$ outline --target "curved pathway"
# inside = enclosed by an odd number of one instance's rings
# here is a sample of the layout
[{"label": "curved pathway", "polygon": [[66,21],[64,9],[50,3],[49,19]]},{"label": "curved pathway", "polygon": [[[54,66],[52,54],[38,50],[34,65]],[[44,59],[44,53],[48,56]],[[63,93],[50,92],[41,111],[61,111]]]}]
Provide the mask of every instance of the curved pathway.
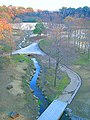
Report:
[{"label": "curved pathway", "polygon": [[[63,102],[67,102],[65,103],[70,104],[73,99],[75,96],[81,85],[81,79],[79,75],[72,70],[66,66],[65,65],[61,65],[59,66],[62,71],[67,73],[68,77],[70,78],[70,82],[68,86],[67,86],[59,97],[58,100],[62,101]],[[48,63],[49,59],[48,61],[49,58],[48,55],[44,54],[46,55],[42,56],[42,63],[50,64]],[[51,64],[53,64],[54,66],[55,61],[52,57],[51,59]]]},{"label": "curved pathway", "polygon": [[66,72],[71,81],[70,82],[70,83],[64,90],[62,94],[61,96],[60,94],[59,100],[65,102],[67,102],[69,105],[75,96],[81,85],[81,79],[79,75],[72,70],[67,67],[63,65],[60,66],[60,67],[62,71]]}]

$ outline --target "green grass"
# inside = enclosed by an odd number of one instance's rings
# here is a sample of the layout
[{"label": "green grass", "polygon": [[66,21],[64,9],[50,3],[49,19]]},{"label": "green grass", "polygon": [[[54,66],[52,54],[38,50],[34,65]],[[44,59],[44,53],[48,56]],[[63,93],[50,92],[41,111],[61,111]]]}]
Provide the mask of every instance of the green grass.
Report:
[{"label": "green grass", "polygon": [[[43,76],[43,74],[42,72],[42,78],[41,76],[42,80],[41,78],[38,82],[41,88],[43,89],[43,81],[44,83],[44,89],[45,91],[44,92],[47,97],[49,100],[49,101],[53,101],[55,99],[59,97],[59,96],[65,88],[69,83],[70,81],[67,75],[64,73],[60,71],[60,73],[58,73],[58,76],[56,82],[56,87],[54,87],[54,84],[55,72],[54,68],[48,69],[47,67],[46,70],[46,74],[45,72]],[[43,77],[44,76],[44,79]]]},{"label": "green grass", "polygon": [[69,107],[73,110],[74,114],[75,114],[82,117],[90,119],[90,113],[89,115],[90,109],[90,60],[88,59],[88,55],[86,54],[80,54],[80,55],[79,59],[74,62],[72,66],[74,71],[75,71],[81,76],[82,80],[82,84],[79,91],[78,92],[72,103],[71,103]]},{"label": "green grass", "polygon": [[2,44],[1,46],[0,44],[0,50],[2,50],[4,52],[11,52],[12,48],[10,45],[6,44]]},{"label": "green grass", "polygon": [[87,54],[80,55],[80,57],[77,61],[76,60],[74,64],[85,65],[90,64],[90,60],[88,59]]},{"label": "green grass", "polygon": [[44,39],[40,41],[39,44],[39,45],[43,47],[48,46],[49,46],[51,42],[48,40]]},{"label": "green grass", "polygon": [[40,106],[42,103],[38,98],[38,105]]},{"label": "green grass", "polygon": [[13,55],[12,58],[15,62],[24,62],[22,61],[29,63],[33,63],[27,56],[23,55]]},{"label": "green grass", "polygon": [[44,51],[47,53],[49,52],[49,49],[51,45],[51,41],[49,40],[44,39],[39,42],[39,47]]},{"label": "green grass", "polygon": [[54,58],[56,58],[58,54],[58,52],[54,44],[55,44],[53,40],[50,40],[44,39],[40,41],[39,44],[40,49],[42,50],[47,54],[53,57]]},{"label": "green grass", "polygon": [[7,67],[10,63],[10,59],[6,57],[0,57],[0,70],[1,70],[5,67]]}]

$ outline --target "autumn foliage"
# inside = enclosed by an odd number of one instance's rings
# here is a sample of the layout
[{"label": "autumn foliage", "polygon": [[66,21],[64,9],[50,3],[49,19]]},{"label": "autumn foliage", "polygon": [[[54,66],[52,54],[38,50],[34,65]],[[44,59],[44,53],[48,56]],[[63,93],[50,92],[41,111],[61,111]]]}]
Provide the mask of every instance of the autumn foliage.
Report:
[{"label": "autumn foliage", "polygon": [[10,24],[9,23],[8,24],[6,20],[2,19],[0,19],[0,40],[2,40],[6,37],[8,36],[6,35],[10,35],[12,31],[12,28]]}]

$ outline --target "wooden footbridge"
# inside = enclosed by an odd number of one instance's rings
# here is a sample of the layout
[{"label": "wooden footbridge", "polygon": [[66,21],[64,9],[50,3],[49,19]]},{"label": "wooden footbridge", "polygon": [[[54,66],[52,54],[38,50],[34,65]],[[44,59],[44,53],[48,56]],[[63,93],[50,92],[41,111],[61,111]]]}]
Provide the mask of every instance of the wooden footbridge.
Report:
[{"label": "wooden footbridge", "polygon": [[59,120],[63,113],[63,112],[65,109],[67,105],[67,103],[63,102],[62,102],[59,100],[54,100],[49,106],[38,119],[39,120]]}]

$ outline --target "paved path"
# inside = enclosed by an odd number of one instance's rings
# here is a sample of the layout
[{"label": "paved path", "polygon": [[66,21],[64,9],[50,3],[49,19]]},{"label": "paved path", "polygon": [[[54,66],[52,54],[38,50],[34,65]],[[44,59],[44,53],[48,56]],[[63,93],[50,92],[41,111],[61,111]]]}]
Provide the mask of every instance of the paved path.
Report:
[{"label": "paved path", "polygon": [[37,41],[36,43],[32,43],[32,44],[24,48],[22,48],[14,52],[12,52],[13,56],[15,54],[31,54],[44,55],[44,54],[40,49],[38,46],[38,45]]},{"label": "paved path", "polygon": [[81,79],[79,75],[72,70],[67,67],[63,65],[59,67],[61,68],[61,70],[67,73],[67,74],[70,79],[71,80],[69,85],[65,88],[62,94],[61,96],[60,94],[59,100],[65,102],[67,102],[69,105],[75,96],[81,85]]}]

